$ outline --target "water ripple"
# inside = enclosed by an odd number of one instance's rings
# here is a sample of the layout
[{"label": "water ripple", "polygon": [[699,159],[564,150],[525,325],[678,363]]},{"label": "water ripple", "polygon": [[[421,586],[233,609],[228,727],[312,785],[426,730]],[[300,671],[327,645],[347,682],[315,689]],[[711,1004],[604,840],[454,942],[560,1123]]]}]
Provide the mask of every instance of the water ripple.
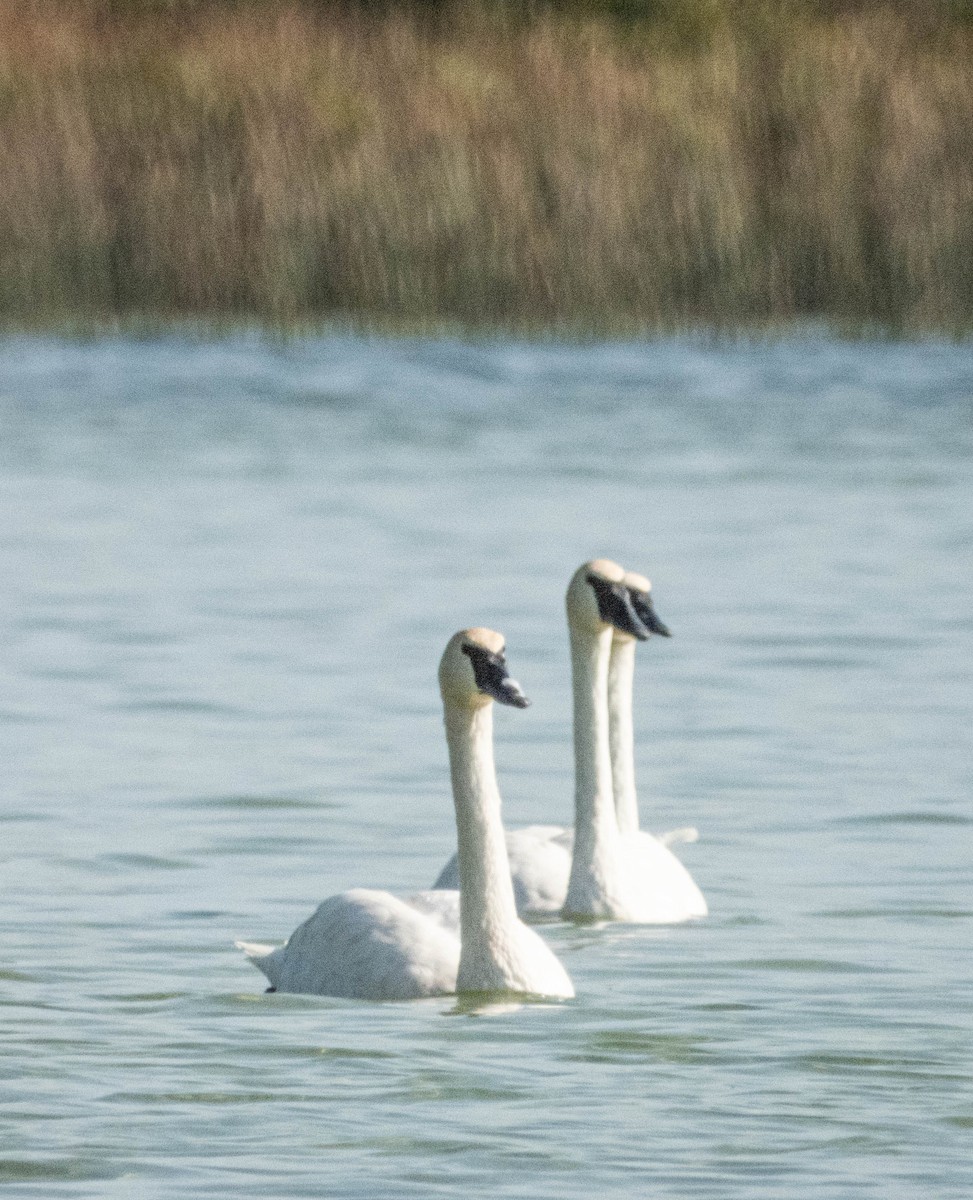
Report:
[{"label": "water ripple", "polygon": [[[819,336],[750,345],[672,341],[587,346],[337,336],[281,342],[242,333],[217,342],[181,337],[76,341],[8,339],[0,359],[0,610],[4,650],[0,740],[4,766],[0,1098],[4,1194],[185,1200],[247,1196],[444,1200],[477,1194],[550,1200],[626,1200],[641,1194],[683,1200],[965,1200],[973,1194],[971,1050],[969,771],[973,648],[969,585],[973,356],[969,346],[839,344]],[[501,627],[534,707],[496,715],[497,759],[509,824],[571,820],[570,674],[562,592],[571,569],[596,553],[649,573],[659,610],[676,635],[639,648],[634,719],[643,821],[653,831],[697,825],[700,842],[679,849],[712,906],[709,919],[678,928],[545,925],[541,930],[572,973],[578,998],[562,1005],[442,999],[385,1006],[272,993],[231,941],[263,930],[281,940],[327,895],[363,883],[407,893],[430,883],[455,844],[435,670],[445,635],[470,622]]]}]

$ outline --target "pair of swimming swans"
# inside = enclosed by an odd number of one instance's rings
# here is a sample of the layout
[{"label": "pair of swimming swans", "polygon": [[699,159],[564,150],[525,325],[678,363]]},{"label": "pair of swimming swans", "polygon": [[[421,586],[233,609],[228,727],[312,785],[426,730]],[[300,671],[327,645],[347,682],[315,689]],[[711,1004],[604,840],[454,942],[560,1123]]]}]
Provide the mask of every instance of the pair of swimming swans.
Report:
[{"label": "pair of swimming swans", "polygon": [[[528,918],[608,919],[642,923],[676,923],[707,915],[706,901],[684,866],[668,846],[672,841],[696,839],[695,829],[676,830],[659,838],[640,830],[634,767],[632,700],[636,644],[652,635],[671,636],[653,609],[650,581],[605,559],[583,564],[571,579],[566,601],[571,646],[576,794],[575,828],[542,825],[509,832],[506,840],[519,914]],[[437,878],[434,888],[459,888],[460,876],[455,855]]]},{"label": "pair of swimming swans", "polygon": [[[574,688],[576,830],[544,826],[504,834],[493,756],[492,702],[524,708],[529,702],[507,671],[502,635],[480,627],[459,632],[448,642],[439,670],[458,837],[458,853],[432,889],[403,900],[383,891],[353,889],[327,899],[281,948],[237,942],[277,990],[379,1000],[465,993],[511,993],[556,998],[573,997],[573,984],[550,948],[519,917],[561,911],[566,917],[644,922],[680,921],[706,914],[706,903],[686,871],[663,843],[638,830],[632,773],[621,772],[622,821],[634,819],[636,828],[620,829],[612,777],[612,752],[631,755],[631,720],[622,716],[609,735],[609,665],[614,630],[633,645],[653,631],[667,633],[652,610],[647,581],[635,576],[637,586],[628,587],[622,567],[597,559],[576,571],[567,594]],[[615,675],[617,691],[631,690],[631,671],[624,656]],[[440,888],[452,870],[460,889]]]}]

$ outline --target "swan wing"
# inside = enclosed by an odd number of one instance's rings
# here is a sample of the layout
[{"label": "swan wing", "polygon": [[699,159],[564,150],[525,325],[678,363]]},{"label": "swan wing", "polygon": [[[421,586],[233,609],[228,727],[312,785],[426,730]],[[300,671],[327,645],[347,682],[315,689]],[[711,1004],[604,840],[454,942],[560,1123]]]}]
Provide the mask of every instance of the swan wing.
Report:
[{"label": "swan wing", "polygon": [[386,892],[356,888],[329,898],[297,929],[285,945],[267,954],[249,955],[278,991],[378,1000],[408,999],[455,993],[460,947],[459,938],[439,921]]},{"label": "swan wing", "polygon": [[573,848],[573,830],[551,826],[533,826],[520,830],[512,831],[507,840],[509,858],[518,912],[523,917],[532,918],[557,916],[563,906],[567,892]]},{"label": "swan wing", "polygon": [[708,909],[705,899],[688,871],[668,846],[644,830],[622,838],[622,855],[632,910],[631,920],[648,923],[679,923],[693,918],[707,915]]},{"label": "swan wing", "polygon": [[657,839],[665,846],[670,847],[673,845],[683,843],[693,843],[699,840],[699,832],[697,828],[692,826],[681,827],[658,834]]},{"label": "swan wing", "polygon": [[460,922],[460,895],[458,890],[426,890],[408,897],[406,903],[417,911],[426,915],[437,922],[445,929],[459,936]]},{"label": "swan wing", "polygon": [[272,954],[277,948],[273,945],[247,942],[238,939],[234,944],[238,948],[242,950],[251,960],[258,964],[260,960]]}]

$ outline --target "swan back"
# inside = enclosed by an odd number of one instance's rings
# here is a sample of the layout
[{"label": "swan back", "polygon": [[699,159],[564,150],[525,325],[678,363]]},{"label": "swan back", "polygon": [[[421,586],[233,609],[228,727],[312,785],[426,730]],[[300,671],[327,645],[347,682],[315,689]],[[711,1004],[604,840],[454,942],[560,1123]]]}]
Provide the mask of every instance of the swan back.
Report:
[{"label": "swan back", "polygon": [[279,950],[252,959],[278,991],[378,1000],[397,1000],[452,993],[455,989],[460,953],[459,938],[439,921],[384,891],[353,889],[326,899]]}]

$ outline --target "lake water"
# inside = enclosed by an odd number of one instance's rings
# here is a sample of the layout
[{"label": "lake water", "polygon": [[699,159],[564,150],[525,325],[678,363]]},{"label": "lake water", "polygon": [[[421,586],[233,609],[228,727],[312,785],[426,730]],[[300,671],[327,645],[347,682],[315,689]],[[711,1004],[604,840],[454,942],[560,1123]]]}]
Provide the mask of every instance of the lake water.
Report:
[{"label": "lake water", "polygon": [[[812,338],[741,347],[676,341],[584,347],[338,337],[283,344],[245,336],[228,340],[6,340],[0,347],[0,760],[3,764],[0,834],[0,1191],[12,1197],[634,1198],[717,1200],[969,1199],[973,1191],[973,604],[973,349],[942,345],[850,345]],[[453,1000],[385,1005],[263,994],[264,980],[231,945],[235,937],[282,941],[325,895],[359,883],[407,892],[430,883],[455,842],[435,670],[448,635],[469,623],[500,628],[532,709],[497,713],[497,753],[508,823],[570,819],[569,673],[562,593],[575,566],[602,554],[652,577],[658,611],[675,635],[640,648],[636,686],[637,765],[644,823],[655,831],[695,823],[702,839],[679,852],[710,901],[711,917],[684,928],[544,928],[578,988],[575,1002],[456,1014]]]}]

